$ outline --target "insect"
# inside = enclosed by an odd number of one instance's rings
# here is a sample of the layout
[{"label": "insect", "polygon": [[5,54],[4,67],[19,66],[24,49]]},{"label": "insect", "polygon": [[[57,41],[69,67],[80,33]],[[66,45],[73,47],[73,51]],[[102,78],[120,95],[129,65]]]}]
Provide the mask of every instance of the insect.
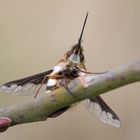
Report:
[{"label": "insect", "polygon": [[[57,65],[53,67],[53,69],[31,76],[21,79],[8,82],[0,86],[0,92],[6,93],[12,95],[28,95],[32,93],[36,94],[35,97],[40,93],[38,92],[45,92],[49,95],[50,91],[54,90],[61,86],[65,87],[68,91],[69,90],[67,87],[67,83],[77,77],[85,74],[88,73],[86,69],[85,62],[85,60],[83,52],[83,48],[81,44],[82,43],[82,39],[83,33],[87,19],[88,15],[88,12],[87,12],[82,29],[79,39],[78,38],[78,43],[73,46],[69,51],[65,53],[63,57],[58,61]],[[115,127],[120,127],[120,120],[118,116],[113,111],[104,101],[100,96],[98,96],[86,100],[84,106],[85,104],[85,108],[99,120],[105,123]],[[72,106],[68,106],[57,111],[49,116],[51,118],[56,117],[60,115],[70,108]],[[39,91],[42,90],[44,91]]]}]

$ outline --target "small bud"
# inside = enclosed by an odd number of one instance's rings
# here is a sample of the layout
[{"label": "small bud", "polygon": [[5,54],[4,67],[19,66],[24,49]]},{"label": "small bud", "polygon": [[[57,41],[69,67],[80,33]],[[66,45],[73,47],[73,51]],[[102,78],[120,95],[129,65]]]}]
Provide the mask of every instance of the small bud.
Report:
[{"label": "small bud", "polygon": [[3,132],[7,130],[10,125],[12,120],[9,118],[4,117],[0,117],[0,132]]}]

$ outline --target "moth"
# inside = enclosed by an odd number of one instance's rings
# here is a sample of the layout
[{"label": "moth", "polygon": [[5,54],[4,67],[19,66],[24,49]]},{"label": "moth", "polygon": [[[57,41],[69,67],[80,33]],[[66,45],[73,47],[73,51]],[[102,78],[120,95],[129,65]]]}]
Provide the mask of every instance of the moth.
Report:
[{"label": "moth", "polygon": [[[48,94],[52,91],[62,86],[66,88],[68,91],[67,85],[69,82],[77,77],[85,74],[88,73],[88,72],[85,65],[85,59],[83,51],[83,48],[81,44],[82,43],[82,39],[83,33],[87,19],[88,15],[88,12],[87,12],[82,29],[79,39],[77,44],[73,45],[71,49],[65,53],[63,57],[59,60],[56,66],[55,66],[51,69],[47,71],[37,74],[21,79],[8,82],[0,86],[0,92],[12,95],[25,95],[34,94],[36,98],[40,91]],[[120,127],[120,120],[118,116],[114,112],[105,102],[100,96],[96,96],[86,100],[85,101],[84,105],[87,110],[96,118],[101,121],[109,125],[116,127]],[[51,118],[56,117],[60,115],[69,109],[72,106],[68,106],[57,111],[49,116]]]}]

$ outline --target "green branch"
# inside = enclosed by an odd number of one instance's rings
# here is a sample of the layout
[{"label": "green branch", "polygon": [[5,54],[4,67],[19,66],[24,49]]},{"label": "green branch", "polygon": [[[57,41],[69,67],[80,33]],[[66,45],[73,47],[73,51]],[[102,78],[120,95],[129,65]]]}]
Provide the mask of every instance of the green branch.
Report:
[{"label": "green branch", "polygon": [[19,124],[46,120],[50,114],[51,114],[62,108],[66,107],[82,100],[88,99],[89,97],[93,97],[106,92],[120,87],[134,82],[140,81],[140,60],[139,60],[126,65],[122,66],[115,70],[102,74],[99,75],[87,74],[83,76],[77,78],[70,83],[68,85],[68,89],[72,92],[68,92],[65,88],[62,87],[49,94],[41,96],[38,96],[36,99],[34,98],[15,105],[3,108],[0,109],[0,131],[4,131],[10,126],[18,125]]}]

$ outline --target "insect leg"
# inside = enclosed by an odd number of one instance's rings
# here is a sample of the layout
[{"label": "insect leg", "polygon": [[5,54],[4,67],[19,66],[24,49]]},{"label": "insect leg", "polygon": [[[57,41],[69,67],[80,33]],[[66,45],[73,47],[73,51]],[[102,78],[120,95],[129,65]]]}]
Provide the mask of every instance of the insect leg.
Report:
[{"label": "insect leg", "polygon": [[40,90],[48,76],[49,75],[45,75],[43,80],[42,80],[41,84],[37,90],[35,94],[34,98],[36,98]]},{"label": "insect leg", "polygon": [[75,66],[76,69],[81,72],[88,74],[103,74],[108,72],[109,71],[101,72],[91,72],[85,71],[81,69],[80,68]]},{"label": "insect leg", "polygon": [[[62,70],[62,74],[63,80],[59,81],[58,81],[60,85],[66,89],[71,95],[72,93],[68,87],[68,83],[66,79],[66,77],[63,71]],[[63,82],[64,82],[64,83],[63,84]]]}]

